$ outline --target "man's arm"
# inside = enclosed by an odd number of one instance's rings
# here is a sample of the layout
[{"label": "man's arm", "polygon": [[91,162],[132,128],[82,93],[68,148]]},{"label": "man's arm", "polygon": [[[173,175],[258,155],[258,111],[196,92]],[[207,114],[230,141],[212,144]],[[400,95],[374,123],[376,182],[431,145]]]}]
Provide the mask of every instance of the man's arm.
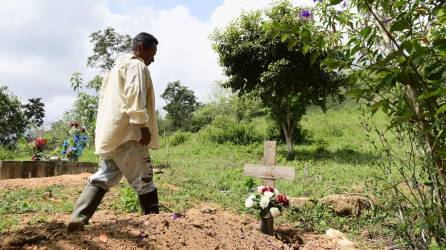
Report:
[{"label": "man's arm", "polygon": [[145,73],[146,67],[137,63],[132,63],[127,70],[125,86],[125,93],[127,105],[127,113],[129,116],[129,123],[132,125],[136,125],[140,127],[141,137],[138,142],[144,145],[148,145],[151,139],[151,135],[150,131],[148,127],[149,118],[147,108],[146,101],[147,90]]}]

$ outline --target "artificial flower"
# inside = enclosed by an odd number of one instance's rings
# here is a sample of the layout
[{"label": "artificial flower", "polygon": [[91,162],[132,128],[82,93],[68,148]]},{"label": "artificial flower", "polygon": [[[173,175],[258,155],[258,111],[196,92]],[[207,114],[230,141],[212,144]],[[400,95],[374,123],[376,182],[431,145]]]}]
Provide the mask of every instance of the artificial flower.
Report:
[{"label": "artificial flower", "polygon": [[271,207],[269,211],[272,217],[276,217],[280,215],[281,213],[279,209],[275,207]]},{"label": "artificial flower", "polygon": [[300,17],[306,19],[311,18],[312,14],[309,10],[304,10],[300,13]]},{"label": "artificial flower", "polygon": [[254,202],[252,198],[248,197],[245,201],[245,207],[247,208],[251,208],[254,204]]},{"label": "artificial flower", "polygon": [[267,207],[268,207],[270,199],[268,197],[264,196],[262,196],[260,200],[260,207],[263,209]]},{"label": "artificial flower", "polygon": [[285,195],[281,194],[279,194],[278,196],[277,194],[276,201],[277,202],[281,204],[285,207],[288,207],[289,205],[289,201]]},{"label": "artificial flower", "polygon": [[267,191],[262,194],[269,199],[271,199],[274,195],[274,193],[269,191]]},{"label": "artificial flower", "polygon": [[273,187],[265,186],[261,189],[261,193],[263,193],[267,191],[272,192],[274,192],[274,188]]}]

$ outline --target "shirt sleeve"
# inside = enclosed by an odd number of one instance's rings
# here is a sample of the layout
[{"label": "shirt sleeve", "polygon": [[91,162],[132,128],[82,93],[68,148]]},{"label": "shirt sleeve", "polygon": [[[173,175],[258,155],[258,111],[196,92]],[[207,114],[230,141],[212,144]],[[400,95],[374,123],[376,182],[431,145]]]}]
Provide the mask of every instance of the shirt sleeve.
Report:
[{"label": "shirt sleeve", "polygon": [[145,66],[140,63],[136,62],[131,62],[128,66],[126,74],[124,91],[126,106],[126,111],[129,118],[129,123],[132,125],[138,125],[142,127],[146,127],[149,121],[149,118],[147,108],[147,87],[146,85],[147,81],[145,71],[146,70]]}]

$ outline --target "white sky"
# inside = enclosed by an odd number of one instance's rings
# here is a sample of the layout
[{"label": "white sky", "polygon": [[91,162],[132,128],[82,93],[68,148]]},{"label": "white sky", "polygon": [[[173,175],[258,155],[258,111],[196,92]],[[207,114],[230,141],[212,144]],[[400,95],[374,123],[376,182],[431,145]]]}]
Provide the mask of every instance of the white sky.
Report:
[{"label": "white sky", "polygon": [[[213,6],[206,0],[208,8],[200,8],[198,1],[177,1],[165,6],[154,5],[152,1],[130,0],[94,0],[16,0],[12,1],[0,0],[0,85],[6,85],[25,102],[29,98],[42,97],[45,104],[47,123],[56,121],[64,111],[70,109],[75,97],[70,87],[69,78],[73,72],[81,72],[88,81],[96,72],[86,67],[86,59],[92,53],[88,35],[94,32],[109,27],[114,27],[119,33],[133,36],[142,31],[148,32],[156,36],[160,42],[155,62],[149,67],[154,82],[157,108],[161,110],[164,103],[159,96],[169,81],[179,80],[194,91],[200,100],[204,100],[215,87],[215,81],[225,79],[217,62],[217,55],[211,48],[209,34],[218,27],[223,27],[232,19],[239,15],[242,9],[248,10],[268,6],[271,0],[233,0],[215,1]],[[313,0],[292,0],[294,4],[313,5]]]}]

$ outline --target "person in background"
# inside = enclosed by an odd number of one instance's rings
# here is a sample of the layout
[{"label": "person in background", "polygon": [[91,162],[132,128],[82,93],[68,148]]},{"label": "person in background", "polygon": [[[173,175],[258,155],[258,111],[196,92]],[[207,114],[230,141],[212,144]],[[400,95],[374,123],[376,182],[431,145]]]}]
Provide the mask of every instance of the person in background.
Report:
[{"label": "person in background", "polygon": [[158,130],[155,109],[155,97],[150,73],[147,67],[153,62],[157,51],[158,40],[151,34],[141,32],[132,41],[133,53],[126,54],[117,59],[115,65],[103,81],[100,93],[95,135],[95,153],[100,156],[99,170],[88,178],[88,182],[77,201],[72,213],[71,220],[68,224],[68,231],[83,230],[101,202],[106,192],[113,186],[119,183],[123,175],[138,195],[141,208],[144,214],[159,214],[159,204],[157,190],[153,181],[153,173],[148,149],[159,149]]}]

